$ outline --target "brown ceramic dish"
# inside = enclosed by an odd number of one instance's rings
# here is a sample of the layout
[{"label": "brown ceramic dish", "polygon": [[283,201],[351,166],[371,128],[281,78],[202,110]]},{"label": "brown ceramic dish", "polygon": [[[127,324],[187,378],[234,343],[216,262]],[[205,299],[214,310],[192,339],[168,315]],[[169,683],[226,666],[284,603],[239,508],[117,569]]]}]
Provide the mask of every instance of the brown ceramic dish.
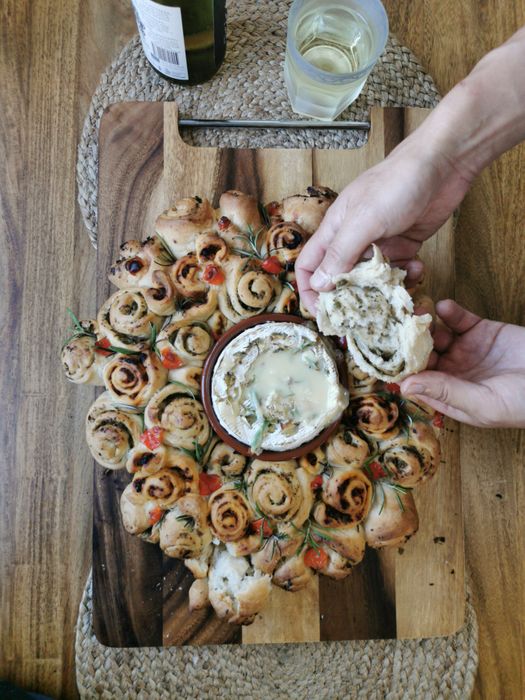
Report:
[{"label": "brown ceramic dish", "polygon": [[[235,337],[248,328],[269,322],[285,322],[305,325],[309,323],[307,319],[286,314],[272,313],[255,316],[241,321],[224,333],[213,347],[205,362],[202,373],[201,386],[202,401],[208,418],[215,432],[222,440],[244,456],[253,457],[266,461],[281,461],[299,458],[313,451],[322,444],[327,441],[337,428],[340,422],[341,416],[321,432],[313,439],[296,448],[285,451],[264,451],[258,455],[253,455],[250,446],[237,440],[220,423],[213,408],[211,393],[211,385],[214,368],[218,358],[224,349]],[[345,363],[337,361],[339,380],[344,387],[348,384]]]}]

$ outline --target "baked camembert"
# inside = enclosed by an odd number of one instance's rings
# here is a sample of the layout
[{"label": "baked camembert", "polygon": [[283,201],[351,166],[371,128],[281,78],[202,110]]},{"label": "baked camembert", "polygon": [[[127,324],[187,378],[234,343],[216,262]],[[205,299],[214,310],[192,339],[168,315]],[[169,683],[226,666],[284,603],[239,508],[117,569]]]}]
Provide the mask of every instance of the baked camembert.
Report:
[{"label": "baked camembert", "polygon": [[213,373],[211,391],[214,410],[222,426],[239,441],[249,445],[255,455],[263,450],[283,451],[295,448],[311,440],[340,416],[348,404],[348,392],[340,383],[335,359],[318,333],[304,325],[285,322],[267,322],[250,328],[236,336],[224,349],[218,359]]}]

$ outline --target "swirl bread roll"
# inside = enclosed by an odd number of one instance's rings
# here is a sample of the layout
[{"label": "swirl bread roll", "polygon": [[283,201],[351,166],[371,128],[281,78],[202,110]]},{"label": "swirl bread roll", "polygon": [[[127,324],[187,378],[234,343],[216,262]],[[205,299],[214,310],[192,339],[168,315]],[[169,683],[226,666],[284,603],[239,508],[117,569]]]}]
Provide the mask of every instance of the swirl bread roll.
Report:
[{"label": "swirl bread roll", "polygon": [[317,320],[319,328],[322,332],[330,335],[347,336],[348,350],[361,370],[369,375],[388,382],[397,382],[409,375],[423,370],[427,364],[433,344],[429,328],[432,320],[430,314],[416,316],[412,299],[402,284],[407,272],[389,266],[377,246],[373,246],[374,254],[372,259],[358,264],[350,272],[334,277],[335,290],[328,292],[322,292],[319,297]]},{"label": "swirl bread roll", "polygon": [[203,447],[208,443],[211,435],[211,429],[202,404],[175,385],[168,384],[154,395],[146,406],[144,416],[146,427],[150,428],[158,426],[164,430],[163,441],[170,446],[191,450],[195,449],[195,443]]},{"label": "swirl bread roll", "polygon": [[227,242],[217,234],[213,233],[208,233],[197,236],[195,243],[196,254],[199,265],[205,265],[211,263],[219,264],[228,257],[229,249]]},{"label": "swirl bread roll", "polygon": [[165,326],[159,334],[157,338],[157,346],[161,356],[167,350],[177,355],[184,365],[202,366],[214,343],[212,333],[206,324],[202,322],[198,322],[194,323],[181,321],[174,321]]},{"label": "swirl bread roll", "polygon": [[376,379],[368,375],[358,367],[350,353],[345,352],[345,361],[347,369],[348,383],[348,388],[351,396],[356,395],[369,394],[373,392],[378,383]]},{"label": "swirl bread roll", "polygon": [[255,459],[251,463],[246,472],[244,481],[246,485],[247,496],[255,511],[271,521],[284,523],[293,522],[296,526],[300,526],[308,516],[313,500],[310,484],[311,478],[297,467],[295,460],[272,462]]},{"label": "swirl bread roll", "polygon": [[369,454],[369,445],[362,437],[355,432],[344,426],[340,426],[336,432],[331,436],[326,446],[326,460],[333,466],[344,468],[351,467],[358,468],[362,466]]},{"label": "swirl bread roll", "polygon": [[[364,557],[366,546],[364,527],[358,524],[340,524],[344,521],[340,521],[337,527],[326,528],[323,526],[321,530],[316,530],[314,525],[313,532],[313,537],[319,545],[337,552],[340,556],[346,559],[352,566],[358,564]],[[318,522],[324,518],[317,518],[322,509],[320,509],[318,513],[316,508],[314,511],[314,517]],[[347,517],[342,514],[341,517]]]},{"label": "swirl bread roll", "polygon": [[408,432],[408,437],[403,435],[385,444],[380,443],[380,448],[385,449],[380,460],[386,472],[393,481],[405,487],[412,488],[432,477],[437,470],[440,460],[440,446],[432,427],[421,421],[413,421]]},{"label": "swirl bread roll", "polygon": [[315,476],[321,474],[327,466],[327,464],[325,452],[322,446],[321,446],[299,458],[298,462],[301,469],[308,474]]},{"label": "swirl bread roll", "polygon": [[164,467],[155,471],[148,471],[147,467],[136,473],[132,481],[133,489],[129,497],[135,504],[153,500],[163,509],[169,508],[181,497],[189,493],[199,493],[199,464],[189,456],[175,449],[169,448],[164,451]]},{"label": "swirl bread roll", "polygon": [[152,325],[159,331],[164,319],[151,312],[142,293],[138,291],[119,290],[108,298],[99,310],[98,319],[99,328],[101,335],[109,339],[111,345],[137,351],[146,349],[149,345]]},{"label": "swirl bread roll", "polygon": [[178,306],[174,314],[172,315],[171,322],[183,322],[186,324],[197,321],[206,321],[216,311],[218,302],[218,290],[215,288],[208,288],[205,293],[196,297],[189,299],[182,299],[177,301]]},{"label": "swirl bread roll", "polygon": [[365,435],[370,436],[378,440],[386,440],[395,437],[399,432],[398,417],[399,419],[399,408],[397,402],[376,394],[369,394],[360,396],[351,399],[350,408],[351,414],[357,430],[362,431]]},{"label": "swirl bread roll", "polygon": [[[96,338],[92,335],[77,335],[72,338],[62,347],[61,358],[66,377],[69,381],[79,384],[89,384],[99,386],[104,384],[102,377],[104,367],[109,359],[96,351]],[[88,324],[94,328],[95,326],[94,322],[89,321],[85,321],[81,324]]]},{"label": "swirl bread roll", "polygon": [[303,554],[296,554],[283,562],[276,570],[273,575],[273,583],[286,590],[294,592],[304,589],[312,579],[314,575],[311,569],[305,565]]},{"label": "swirl bread roll", "polygon": [[120,499],[120,508],[123,526],[126,531],[133,535],[140,535],[143,533],[148,535],[145,539],[150,542],[154,543],[158,543],[158,528],[156,526],[159,517],[158,508],[154,501],[145,501],[141,503],[137,503],[129,499],[133,492],[133,484],[129,483],[124,490]]},{"label": "swirl bread roll", "polygon": [[419,525],[419,519],[413,496],[410,491],[401,492],[386,481],[376,482],[376,486],[372,506],[364,524],[365,535],[367,543],[370,547],[377,548],[401,545],[417,532]]},{"label": "swirl bread roll", "polygon": [[328,556],[328,562],[326,566],[319,570],[320,573],[335,580],[341,580],[345,578],[350,574],[353,567],[354,563],[329,547],[322,547]]},{"label": "swirl bread roll", "polygon": [[266,249],[269,256],[276,256],[283,265],[293,265],[310,236],[299,224],[285,221],[274,225],[266,232]]},{"label": "swirl bread roll", "polygon": [[214,536],[223,542],[231,542],[239,540],[247,535],[250,529],[250,524],[254,517],[254,513],[247,500],[240,491],[230,486],[226,485],[213,492],[209,498],[210,527]]},{"label": "swirl bread roll", "polygon": [[265,605],[271,592],[271,577],[253,569],[247,559],[233,556],[226,550],[216,548],[213,555],[208,578],[209,584],[209,599],[218,617],[234,624],[250,624]]},{"label": "swirl bread roll", "polygon": [[214,338],[214,339],[218,339],[221,335],[233,325],[222,313],[221,311],[217,310],[207,319],[207,324]]},{"label": "swirl bread roll", "polygon": [[151,278],[152,286],[142,291],[148,307],[151,312],[159,316],[168,316],[175,312],[176,306],[177,295],[169,274],[166,270],[158,270],[153,272]]},{"label": "swirl bread roll", "polygon": [[365,518],[370,508],[372,496],[372,484],[361,469],[336,469],[332,476],[324,481],[323,485],[322,498],[325,504],[345,515],[350,517],[349,524],[358,524]]},{"label": "swirl bread roll", "polygon": [[247,460],[246,457],[238,453],[229,445],[223,442],[218,442],[211,452],[208,463],[207,468],[208,473],[216,474],[219,476],[232,479],[241,475],[245,469]]},{"label": "swirl bread roll", "polygon": [[86,417],[86,440],[92,455],[97,462],[108,469],[120,469],[125,467],[128,453],[139,442],[142,431],[142,421],[141,417],[126,412],[114,406],[108,392],[104,392],[91,406]]},{"label": "swirl bread roll", "polygon": [[169,382],[182,385],[188,388],[194,394],[199,396],[201,389],[202,367],[189,366],[185,366],[174,370],[169,370],[168,375]]},{"label": "swirl bread roll", "polygon": [[167,448],[161,445],[154,450],[150,450],[143,443],[138,443],[128,454],[126,465],[127,472],[134,474],[140,471],[143,474],[153,474],[159,471],[166,464],[167,454]]},{"label": "swirl bread roll", "polygon": [[229,190],[222,194],[219,201],[219,205],[222,216],[226,217],[241,231],[247,233],[250,229],[256,232],[263,227],[264,223],[262,220],[257,199],[253,196],[236,190]]},{"label": "swirl bread roll", "polygon": [[165,243],[175,258],[179,258],[195,250],[195,240],[198,234],[212,231],[215,223],[214,211],[207,199],[196,196],[179,200],[170,208],[158,217],[155,224],[155,230]]},{"label": "swirl bread roll", "polygon": [[145,241],[131,240],[125,242],[120,246],[119,257],[111,267],[108,280],[118,288],[130,290],[145,289],[154,286],[153,279],[154,272],[169,269],[171,259],[158,237],[149,237]]},{"label": "swirl bread roll", "polygon": [[143,408],[155,393],[165,385],[168,373],[154,352],[143,352],[136,355],[129,355],[115,354],[105,365],[103,375],[104,383],[108,392],[115,403],[137,408]]},{"label": "swirl bread roll", "polygon": [[179,259],[174,265],[172,271],[172,277],[175,288],[179,294],[186,298],[191,298],[198,297],[205,293],[208,285],[201,279],[202,269],[194,252],[187,254]]},{"label": "swirl bread roll", "polygon": [[261,313],[271,305],[281,292],[281,284],[276,277],[265,272],[256,261],[232,255],[223,265],[226,276],[226,282],[221,287],[219,293],[219,307],[224,316],[234,323]]},{"label": "swirl bread roll", "polygon": [[286,285],[283,285],[281,293],[276,299],[269,310],[275,313],[297,314],[299,309],[299,300],[295,291]]},{"label": "swirl bread roll", "polygon": [[313,234],[318,228],[328,208],[338,195],[329,188],[321,186],[313,187],[307,187],[307,195],[295,195],[285,198],[282,202],[280,214],[284,221],[289,222],[295,222],[301,226],[309,235]]},{"label": "swirl bread roll", "polygon": [[198,559],[211,544],[211,534],[207,525],[207,503],[203,497],[192,493],[184,496],[177,501],[174,506],[164,517],[160,526],[160,547],[167,556],[180,559]]},{"label": "swirl bread roll", "polygon": [[264,573],[272,574],[280,563],[285,559],[294,555],[301,545],[301,538],[278,531],[271,536],[261,538],[259,534],[259,549],[251,554],[250,560],[254,568]]}]

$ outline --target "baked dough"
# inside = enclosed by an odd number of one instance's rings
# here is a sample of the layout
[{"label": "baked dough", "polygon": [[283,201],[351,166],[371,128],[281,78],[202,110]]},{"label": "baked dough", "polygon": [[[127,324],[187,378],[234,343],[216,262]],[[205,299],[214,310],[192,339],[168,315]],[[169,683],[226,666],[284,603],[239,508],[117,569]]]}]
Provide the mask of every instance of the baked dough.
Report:
[{"label": "baked dough", "polygon": [[397,268],[391,268],[382,255],[378,247],[374,245],[372,259],[358,264],[349,272],[334,277],[335,290],[320,293],[317,317],[317,323],[322,332],[329,335],[346,336],[349,351],[357,366],[367,375],[389,382],[397,382],[409,375],[425,369],[432,349],[432,339],[429,328],[432,319],[429,313],[416,317],[412,300],[402,283],[407,273]]}]

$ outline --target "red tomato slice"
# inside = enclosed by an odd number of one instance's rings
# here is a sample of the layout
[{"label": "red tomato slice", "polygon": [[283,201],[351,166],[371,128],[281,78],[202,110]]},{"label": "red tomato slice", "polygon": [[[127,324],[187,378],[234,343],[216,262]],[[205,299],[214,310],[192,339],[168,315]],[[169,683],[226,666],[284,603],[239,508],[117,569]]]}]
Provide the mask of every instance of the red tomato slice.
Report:
[{"label": "red tomato slice", "polygon": [[436,428],[442,429],[444,426],[444,417],[442,413],[438,412],[436,412],[433,418],[432,423]]},{"label": "red tomato slice", "polygon": [[386,383],[385,385],[385,389],[389,392],[395,394],[400,394],[400,388],[399,384],[395,383]]},{"label": "red tomato slice", "polygon": [[199,492],[201,496],[208,496],[218,489],[222,486],[222,482],[219,476],[213,474],[201,473],[199,476]]},{"label": "red tomato slice", "polygon": [[275,256],[271,256],[267,258],[262,262],[262,268],[267,272],[271,274],[279,274],[283,269],[280,260]]},{"label": "red tomato slice", "polygon": [[231,224],[231,222],[229,218],[225,216],[223,216],[218,220],[217,224],[219,231],[223,231],[229,228]]},{"label": "red tomato slice", "polygon": [[321,475],[317,475],[319,476],[314,477],[310,484],[311,489],[315,491],[321,488],[323,484],[323,479]]},{"label": "red tomato slice", "polygon": [[225,278],[224,274],[221,268],[216,265],[212,264],[208,264],[205,268],[203,274],[203,280],[212,285],[220,285],[224,282]]},{"label": "red tomato slice", "polygon": [[371,470],[373,480],[377,480],[382,478],[387,475],[380,463],[376,461],[369,464],[370,472]]},{"label": "red tomato slice", "polygon": [[162,443],[164,431],[161,427],[156,426],[149,429],[140,435],[140,440],[148,449],[153,450],[157,449]]},{"label": "red tomato slice", "polygon": [[95,342],[95,352],[101,355],[106,356],[112,355],[114,353],[108,349],[111,345],[111,344],[108,338],[105,337]]},{"label": "red tomato slice", "polygon": [[310,548],[305,551],[304,560],[305,564],[311,568],[318,570],[322,569],[326,567],[329,561],[329,557],[325,551],[321,549]]},{"label": "red tomato slice", "polygon": [[161,518],[163,513],[163,511],[159,506],[155,506],[150,512],[149,515],[149,522],[153,524],[157,523]]},{"label": "red tomato slice", "polygon": [[271,526],[268,521],[264,518],[260,518],[251,522],[251,527],[254,532],[260,534],[262,527],[262,533],[265,538],[269,537],[273,535],[273,530]]},{"label": "red tomato slice", "polygon": [[162,360],[161,361],[163,366],[168,369],[177,369],[183,366],[184,364],[183,360],[175,353],[171,349],[166,348],[161,351]]}]

